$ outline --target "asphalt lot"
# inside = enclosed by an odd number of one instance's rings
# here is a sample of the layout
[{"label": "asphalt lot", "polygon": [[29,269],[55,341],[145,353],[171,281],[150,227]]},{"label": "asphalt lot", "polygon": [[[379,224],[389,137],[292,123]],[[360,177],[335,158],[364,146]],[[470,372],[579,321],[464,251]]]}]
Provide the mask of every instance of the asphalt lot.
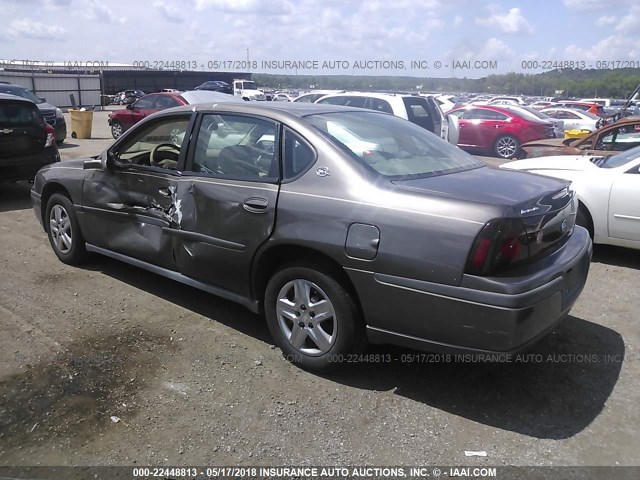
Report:
[{"label": "asphalt lot", "polygon": [[[267,465],[399,465],[640,465],[640,383],[640,251],[596,246],[588,282],[571,315],[556,331],[536,345],[522,361],[503,364],[434,362],[434,356],[406,362],[406,350],[383,347],[370,348],[370,352],[390,354],[392,362],[350,364],[339,374],[321,376],[304,372],[283,361],[279,350],[273,348],[264,320],[234,304],[107,258],[96,257],[79,269],[58,262],[31,209],[28,183],[0,185],[0,330],[0,465]],[[104,112],[95,112],[92,141],[68,139],[61,151],[64,160],[97,154],[112,142]],[[465,457],[465,450],[486,451],[487,457]]]}]

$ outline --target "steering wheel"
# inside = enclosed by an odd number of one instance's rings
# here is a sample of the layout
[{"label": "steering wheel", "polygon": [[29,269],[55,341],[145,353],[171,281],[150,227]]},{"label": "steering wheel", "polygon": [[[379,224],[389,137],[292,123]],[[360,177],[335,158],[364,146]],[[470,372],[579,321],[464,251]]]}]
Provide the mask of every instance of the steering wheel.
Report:
[{"label": "steering wheel", "polygon": [[151,165],[157,165],[159,162],[155,160],[155,158],[160,148],[167,147],[176,150],[175,152],[164,152],[172,154],[170,155],[175,157],[173,160],[177,161],[179,156],[180,147],[172,143],[161,143],[155,146],[154,146],[150,153],[150,161]]}]

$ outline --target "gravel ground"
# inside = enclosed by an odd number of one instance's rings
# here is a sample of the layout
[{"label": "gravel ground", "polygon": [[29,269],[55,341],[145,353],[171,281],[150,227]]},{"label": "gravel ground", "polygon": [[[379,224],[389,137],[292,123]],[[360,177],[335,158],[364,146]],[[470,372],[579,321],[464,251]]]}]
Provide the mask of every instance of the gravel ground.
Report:
[{"label": "gravel ground", "polygon": [[[28,183],[0,186],[0,330],[0,465],[237,465],[360,465],[640,465],[639,439],[640,307],[640,251],[597,246],[588,282],[569,319],[517,362],[503,364],[436,362],[433,356],[404,361],[410,351],[388,347],[370,348],[368,352],[393,359],[388,362],[348,364],[340,374],[319,376],[288,365],[272,343],[264,321],[237,305],[98,255],[80,269],[58,262],[30,208]],[[70,140],[61,151],[64,159],[97,153],[111,142],[103,124],[94,123],[94,141]],[[465,450],[486,450],[487,457],[465,457]],[[95,113],[99,122],[106,122],[105,113]]]}]

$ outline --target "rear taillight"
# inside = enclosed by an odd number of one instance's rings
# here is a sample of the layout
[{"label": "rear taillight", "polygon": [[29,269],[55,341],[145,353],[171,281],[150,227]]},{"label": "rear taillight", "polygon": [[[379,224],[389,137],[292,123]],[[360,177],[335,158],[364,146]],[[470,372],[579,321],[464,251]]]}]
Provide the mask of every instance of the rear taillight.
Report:
[{"label": "rear taillight", "polygon": [[509,270],[529,260],[529,249],[527,233],[521,219],[495,219],[488,222],[483,228],[475,240],[466,264],[465,273],[476,275],[493,275]]},{"label": "rear taillight", "polygon": [[45,144],[45,148],[51,147],[54,143],[55,141],[55,132],[54,128],[47,124],[45,127],[45,131],[47,135]]}]

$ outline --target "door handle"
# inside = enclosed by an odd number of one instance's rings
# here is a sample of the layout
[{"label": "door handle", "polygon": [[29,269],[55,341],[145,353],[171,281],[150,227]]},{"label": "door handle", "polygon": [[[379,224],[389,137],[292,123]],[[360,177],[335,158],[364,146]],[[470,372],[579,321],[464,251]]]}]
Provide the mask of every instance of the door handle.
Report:
[{"label": "door handle", "polygon": [[263,198],[257,197],[251,197],[244,200],[243,204],[243,208],[249,212],[254,213],[265,213],[269,205],[267,200]]},{"label": "door handle", "polygon": [[167,187],[160,187],[158,191],[161,196],[169,198],[170,196],[171,198],[171,190]]}]

